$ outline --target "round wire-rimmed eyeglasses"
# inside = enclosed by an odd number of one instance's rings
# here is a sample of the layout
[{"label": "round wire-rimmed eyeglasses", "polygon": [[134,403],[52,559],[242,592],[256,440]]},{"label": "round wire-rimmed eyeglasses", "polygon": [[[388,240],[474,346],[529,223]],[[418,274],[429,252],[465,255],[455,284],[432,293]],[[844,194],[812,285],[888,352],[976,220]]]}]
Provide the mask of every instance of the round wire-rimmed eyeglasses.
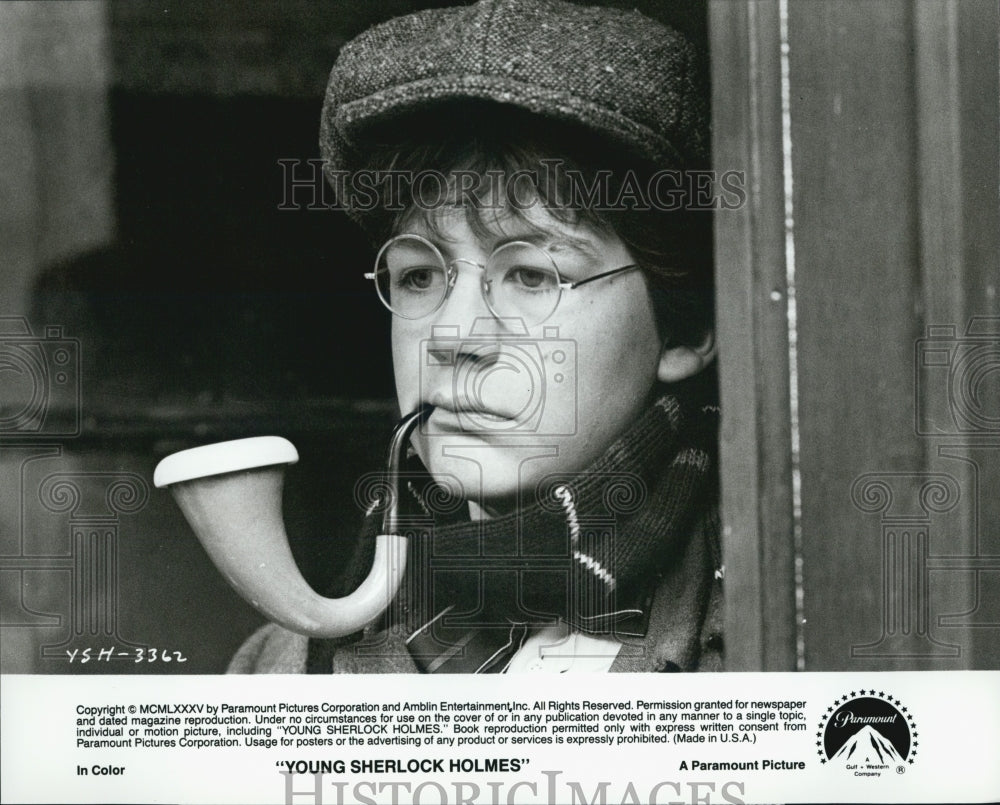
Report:
[{"label": "round wire-rimmed eyeglasses", "polygon": [[519,318],[528,326],[540,325],[554,313],[563,294],[593,282],[640,268],[635,264],[629,264],[573,282],[564,281],[551,254],[538,246],[524,241],[507,242],[495,249],[484,264],[463,257],[448,261],[433,243],[418,234],[401,234],[388,240],[377,253],[374,272],[365,273],[365,278],[374,280],[380,301],[395,315],[405,319],[418,319],[431,315],[445,303],[458,277],[458,264],[481,270],[481,292],[490,312],[497,318]]}]

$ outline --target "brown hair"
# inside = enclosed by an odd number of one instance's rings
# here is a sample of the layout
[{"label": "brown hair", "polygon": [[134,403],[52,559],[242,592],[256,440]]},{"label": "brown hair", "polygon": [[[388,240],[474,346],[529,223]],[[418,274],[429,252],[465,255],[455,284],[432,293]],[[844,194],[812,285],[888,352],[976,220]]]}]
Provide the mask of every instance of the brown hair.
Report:
[{"label": "brown hair", "polygon": [[[561,223],[587,226],[620,237],[648,279],[662,338],[674,344],[699,344],[713,325],[714,311],[711,213],[680,191],[668,205],[642,194],[659,177],[683,188],[683,172],[667,172],[582,127],[490,102],[463,101],[444,104],[396,119],[368,133],[370,204],[354,206],[356,217],[377,245],[412,223],[418,215],[430,232],[438,230],[441,206],[460,206],[472,231],[484,235],[495,233],[497,205],[529,226],[536,226],[524,213],[527,203],[538,203]],[[440,176],[447,188],[430,199],[422,177]],[[471,187],[465,179],[470,176],[508,179],[500,184],[485,180]]]}]

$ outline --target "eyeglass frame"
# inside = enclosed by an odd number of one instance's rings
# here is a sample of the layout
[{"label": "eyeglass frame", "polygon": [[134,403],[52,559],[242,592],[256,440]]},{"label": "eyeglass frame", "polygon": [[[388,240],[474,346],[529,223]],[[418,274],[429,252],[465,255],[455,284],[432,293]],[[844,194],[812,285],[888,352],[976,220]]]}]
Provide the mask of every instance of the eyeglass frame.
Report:
[{"label": "eyeglass frame", "polygon": [[[448,262],[435,244],[422,236],[414,233],[402,233],[392,237],[382,245],[375,259],[375,271],[363,273],[364,278],[375,282],[377,295],[385,308],[393,315],[406,320],[415,321],[431,316],[443,306],[449,297],[459,276],[455,264],[462,263],[482,270],[480,288],[483,299],[494,318],[500,319],[507,318],[498,313],[490,300],[491,282],[485,278],[486,265],[467,258],[458,257]],[[404,238],[413,238],[429,247],[436,253],[445,269],[447,277],[446,289],[439,302],[433,308],[418,316],[413,317],[405,316],[393,309],[383,295],[378,283],[378,267],[385,251],[394,243]],[[510,241],[499,246],[492,251],[487,259],[487,264],[500,250],[514,246],[528,246],[536,249],[548,258],[556,277],[559,294],[550,312],[542,319],[530,326],[537,326],[548,320],[557,310],[564,291],[574,290],[586,284],[640,268],[640,264],[632,263],[572,282],[565,282],[553,257],[536,245],[525,241]]]}]

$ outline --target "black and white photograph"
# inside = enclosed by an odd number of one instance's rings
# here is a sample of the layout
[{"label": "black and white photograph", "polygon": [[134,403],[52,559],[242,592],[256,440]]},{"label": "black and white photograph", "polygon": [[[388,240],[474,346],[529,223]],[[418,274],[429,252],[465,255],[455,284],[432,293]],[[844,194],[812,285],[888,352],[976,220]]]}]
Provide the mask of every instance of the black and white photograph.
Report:
[{"label": "black and white photograph", "polygon": [[988,802],[1000,799],[1000,136],[1000,8],[991,0],[11,0],[0,8],[0,802],[449,804]]}]

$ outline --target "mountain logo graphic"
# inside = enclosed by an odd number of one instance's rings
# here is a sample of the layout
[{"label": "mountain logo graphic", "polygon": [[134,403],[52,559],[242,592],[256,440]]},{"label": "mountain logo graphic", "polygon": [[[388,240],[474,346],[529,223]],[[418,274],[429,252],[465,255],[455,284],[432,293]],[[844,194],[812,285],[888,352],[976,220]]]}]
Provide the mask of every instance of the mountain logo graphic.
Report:
[{"label": "mountain logo graphic", "polygon": [[840,748],[830,760],[846,762],[852,760],[863,760],[870,763],[886,763],[890,762],[897,764],[904,760],[892,745],[879,733],[869,725],[865,725],[846,742]]},{"label": "mountain logo graphic", "polygon": [[913,764],[918,753],[919,737],[913,716],[899,700],[883,691],[867,690],[855,690],[838,698],[826,711],[818,725],[816,744],[821,763],[851,771],[856,776],[877,777],[886,772],[903,773]]}]

